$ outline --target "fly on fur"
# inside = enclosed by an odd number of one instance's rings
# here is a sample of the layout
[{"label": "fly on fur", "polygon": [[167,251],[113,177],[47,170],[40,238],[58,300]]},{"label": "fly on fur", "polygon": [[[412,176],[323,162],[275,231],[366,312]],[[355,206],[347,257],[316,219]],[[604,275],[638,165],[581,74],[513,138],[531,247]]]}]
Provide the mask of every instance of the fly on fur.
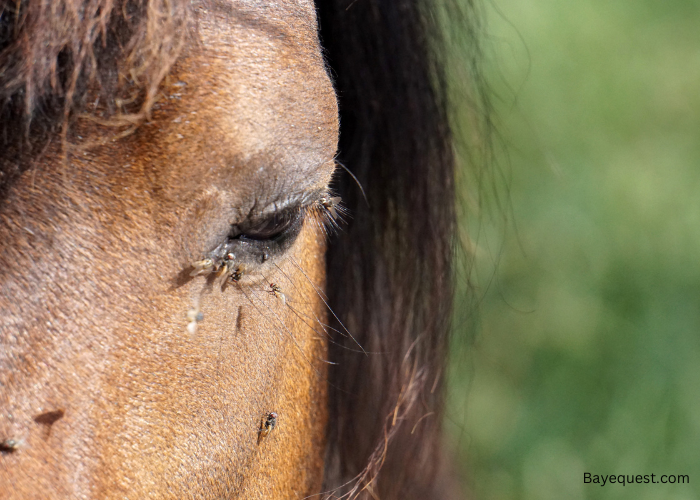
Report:
[{"label": "fly on fur", "polygon": [[278,414],[274,412],[267,412],[261,421],[260,428],[258,434],[258,444],[274,430],[277,424]]},{"label": "fly on fur", "polygon": [[192,270],[189,275],[192,277],[200,275],[207,275],[211,273],[214,269],[215,265],[214,261],[210,258],[207,258],[197,261],[191,263]]},{"label": "fly on fur", "polygon": [[282,291],[281,287],[275,283],[270,283],[270,288],[267,292],[278,298],[282,305],[286,305],[286,297],[284,293]]}]

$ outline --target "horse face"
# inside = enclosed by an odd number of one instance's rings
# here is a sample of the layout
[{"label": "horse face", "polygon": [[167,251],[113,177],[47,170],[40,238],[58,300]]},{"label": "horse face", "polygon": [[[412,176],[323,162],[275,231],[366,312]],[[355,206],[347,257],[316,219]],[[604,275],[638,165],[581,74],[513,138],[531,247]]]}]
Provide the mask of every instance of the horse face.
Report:
[{"label": "horse face", "polygon": [[[163,85],[163,96],[154,107],[149,121],[132,134],[100,146],[72,149],[66,162],[59,146],[50,146],[9,190],[0,208],[0,311],[0,443],[0,498],[223,498],[282,498],[318,492],[322,473],[326,412],[323,323],[324,238],[318,220],[333,168],[338,132],[336,101],[319,48],[313,3],[284,1],[269,6],[245,2],[213,3],[200,10],[196,37]],[[101,140],[110,130],[84,124],[77,129],[84,144]],[[268,415],[275,412],[275,431],[260,440]],[[210,258],[213,265],[196,268],[191,263]]]}]

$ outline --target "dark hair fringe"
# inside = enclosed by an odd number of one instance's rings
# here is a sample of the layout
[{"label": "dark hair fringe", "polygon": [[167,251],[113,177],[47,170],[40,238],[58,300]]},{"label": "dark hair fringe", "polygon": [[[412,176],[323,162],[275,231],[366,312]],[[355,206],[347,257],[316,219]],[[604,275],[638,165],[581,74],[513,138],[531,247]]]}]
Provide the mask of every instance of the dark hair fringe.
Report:
[{"label": "dark hair fringe", "polygon": [[104,124],[129,126],[137,123],[146,116],[156,98],[158,87],[184,46],[189,8],[186,0],[20,0],[3,0],[0,4],[0,148],[3,152],[0,168],[0,193],[19,172],[20,158],[37,153],[51,136],[59,132],[65,139],[72,114],[85,113]]},{"label": "dark hair fringe", "polygon": [[453,249],[456,227],[455,186],[455,158],[448,113],[448,91],[446,79],[445,14],[418,0],[317,0],[321,38],[339,98],[341,131],[338,161],[354,174],[368,196],[366,202],[351,176],[341,174],[338,190],[351,214],[351,221],[328,249],[327,284],[330,305],[345,326],[369,354],[360,354],[350,337],[331,345],[330,396],[327,462],[324,487],[329,497],[399,499],[448,498],[456,494],[456,485],[449,481],[441,434],[444,400],[444,383],[453,296]]}]

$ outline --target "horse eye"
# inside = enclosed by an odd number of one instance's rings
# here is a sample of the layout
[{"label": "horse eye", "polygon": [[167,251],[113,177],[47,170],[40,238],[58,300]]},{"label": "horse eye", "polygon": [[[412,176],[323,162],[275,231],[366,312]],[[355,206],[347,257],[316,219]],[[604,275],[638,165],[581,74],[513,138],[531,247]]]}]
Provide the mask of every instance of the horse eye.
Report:
[{"label": "horse eye", "polygon": [[255,217],[232,226],[225,240],[200,260],[190,263],[190,276],[207,275],[214,273],[226,280],[238,281],[255,266],[265,263],[267,260],[284,254],[292,245],[301,231],[305,217],[311,206],[298,205],[291,207],[285,208],[266,215]]},{"label": "horse eye", "polygon": [[293,232],[297,232],[303,219],[304,210],[299,206],[274,213],[261,220],[244,223],[234,227],[234,232],[230,237],[243,240],[255,240],[259,241],[268,240],[274,240],[288,236]]}]

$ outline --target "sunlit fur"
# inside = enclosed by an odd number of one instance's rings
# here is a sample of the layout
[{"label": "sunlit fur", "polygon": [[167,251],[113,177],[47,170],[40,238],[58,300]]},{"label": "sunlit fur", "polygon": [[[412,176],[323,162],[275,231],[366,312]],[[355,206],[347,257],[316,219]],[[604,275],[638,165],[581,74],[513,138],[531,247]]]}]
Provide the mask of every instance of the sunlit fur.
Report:
[{"label": "sunlit fur", "polygon": [[[31,0],[0,6],[0,306],[4,316],[0,328],[0,485],[0,498],[367,498],[400,499],[449,498],[454,492],[444,468],[441,435],[444,367],[452,296],[452,238],[454,231],[454,166],[435,16],[421,2],[391,0],[243,3],[223,1],[65,0],[50,3]],[[301,183],[319,196],[305,203],[305,226],[288,252],[255,265],[206,256],[225,239],[231,222],[269,197],[275,202]],[[334,82],[340,106],[340,145],[336,155],[339,116],[330,81]],[[276,413],[275,426],[264,427],[269,414]]]},{"label": "sunlit fur", "polygon": [[[314,4],[282,1],[251,9],[248,3],[219,1],[192,5],[184,17],[190,25],[177,37],[187,41],[167,76],[155,71],[159,92],[146,113],[135,100],[133,110],[109,109],[104,83],[132,85],[119,79],[131,74],[122,38],[104,48],[98,35],[94,40],[104,57],[110,54],[126,67],[122,76],[108,64],[79,74],[85,93],[75,95],[65,122],[65,87],[47,85],[35,108],[25,106],[26,89],[0,78],[0,87],[17,89],[10,102],[29,128],[15,133],[16,151],[0,150],[5,178],[0,203],[0,442],[0,498],[282,498],[321,491],[327,412],[326,344],[319,327],[299,317],[326,319],[326,308],[316,291],[325,287],[325,236],[310,219],[290,245],[257,264],[244,254],[247,267],[237,283],[205,271],[192,275],[192,265],[228,239],[232,226],[259,211],[291,200],[310,207],[332,179],[338,134],[337,104],[318,41]],[[139,16],[153,11],[144,3],[141,14],[105,1],[98,9],[111,20],[106,30],[119,29],[125,12],[138,26]],[[269,410],[279,414],[275,431],[258,445],[259,420]],[[40,44],[60,43],[62,33],[48,28],[32,34]],[[55,60],[58,80],[71,74],[71,59],[62,55]],[[66,22],[62,29],[75,28],[76,46],[86,43],[85,27]],[[9,22],[0,37],[36,25]],[[285,302],[267,292],[270,281],[280,285]],[[167,41],[171,24],[162,19],[164,32],[150,41]],[[47,3],[19,4],[29,14]],[[22,44],[2,46],[22,56]],[[3,122],[5,132],[11,135],[17,122]],[[80,2],[64,8],[94,9]],[[48,413],[63,416],[52,421],[39,417]],[[136,121],[124,124],[132,110]],[[147,92],[135,96],[145,104]]]}]

